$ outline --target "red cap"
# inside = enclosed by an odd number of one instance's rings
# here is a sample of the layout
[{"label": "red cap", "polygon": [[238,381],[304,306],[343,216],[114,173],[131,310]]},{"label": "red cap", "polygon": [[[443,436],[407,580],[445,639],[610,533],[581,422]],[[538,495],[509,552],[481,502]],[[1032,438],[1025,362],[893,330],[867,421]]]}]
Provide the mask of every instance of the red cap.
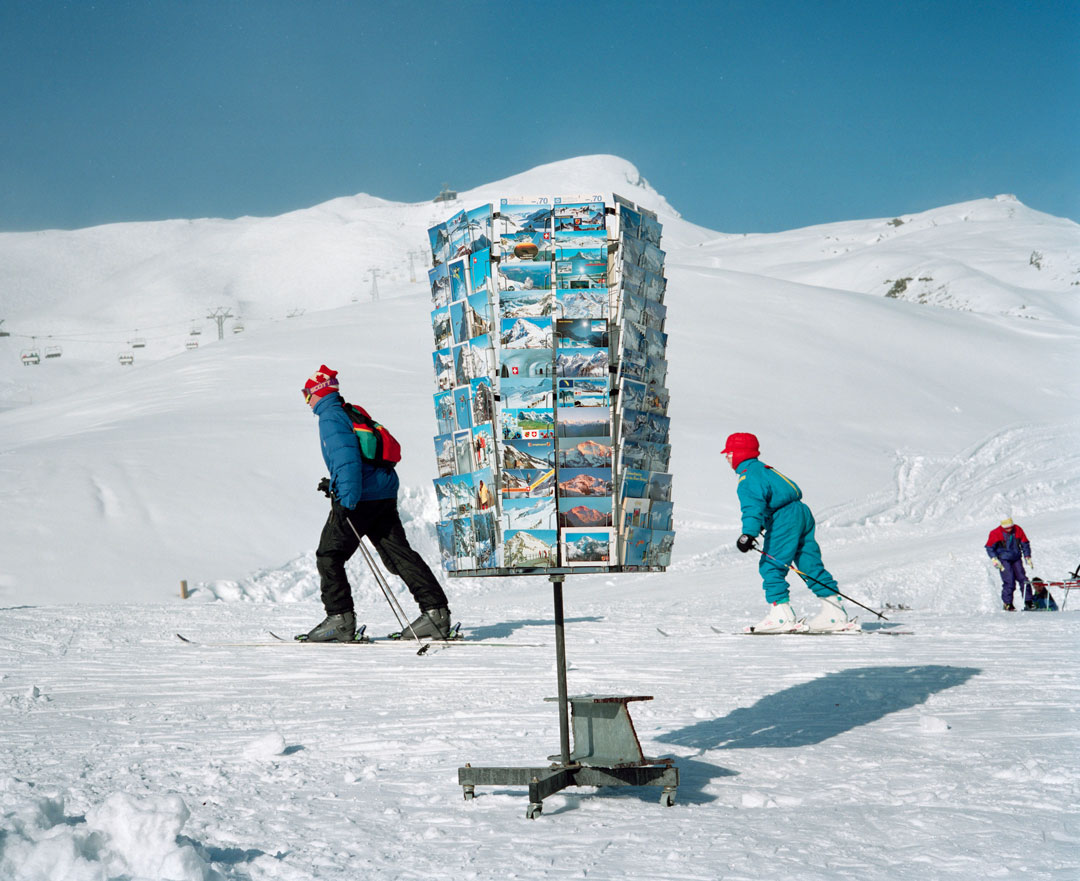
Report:
[{"label": "red cap", "polygon": [[315,373],[306,382],[303,389],[305,400],[315,397],[320,398],[332,392],[338,391],[337,372],[322,364]]},{"label": "red cap", "polygon": [[732,467],[737,467],[742,461],[759,457],[759,443],[757,438],[754,434],[741,432],[729,435],[722,453],[723,455],[732,454]]}]

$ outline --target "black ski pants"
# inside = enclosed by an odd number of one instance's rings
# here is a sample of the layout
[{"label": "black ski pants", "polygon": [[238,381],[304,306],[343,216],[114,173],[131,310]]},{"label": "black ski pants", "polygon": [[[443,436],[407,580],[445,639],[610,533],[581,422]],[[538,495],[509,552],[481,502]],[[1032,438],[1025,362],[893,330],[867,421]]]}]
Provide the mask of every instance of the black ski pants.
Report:
[{"label": "black ski pants", "polygon": [[404,581],[422,611],[447,606],[448,602],[443,589],[426,563],[410,546],[399,516],[396,499],[362,501],[352,510],[345,509],[334,499],[331,511],[322,531],[316,557],[322,599],[327,615],[354,611],[353,598],[344,565],[359,548],[358,534],[371,540],[387,570]]}]

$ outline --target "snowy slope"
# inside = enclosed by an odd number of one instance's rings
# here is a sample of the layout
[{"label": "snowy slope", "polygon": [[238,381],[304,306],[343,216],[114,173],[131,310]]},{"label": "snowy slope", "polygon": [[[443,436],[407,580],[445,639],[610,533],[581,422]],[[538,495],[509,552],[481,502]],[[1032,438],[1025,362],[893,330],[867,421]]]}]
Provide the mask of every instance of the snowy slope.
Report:
[{"label": "snowy slope", "polygon": [[[850,222],[766,236],[721,234],[686,223],[625,159],[586,157],[542,167],[464,194],[457,206],[401,205],[359,194],[277,218],[182,221],[0,236],[0,355],[0,878],[16,881],[403,878],[896,879],[1075,878],[1080,768],[1075,712],[1075,597],[1061,615],[1002,614],[981,544],[1002,515],[1013,514],[1033,539],[1036,574],[1058,580],[1080,563],[1080,328],[1075,305],[1079,227],[1001,198],[901,218]],[[633,709],[646,754],[677,756],[683,780],[675,809],[660,809],[654,791],[586,790],[552,797],[538,823],[526,823],[522,788],[490,787],[465,804],[454,774],[460,764],[536,765],[558,749],[550,591],[544,579],[450,580],[453,616],[474,636],[526,646],[445,648],[420,658],[405,648],[183,646],[176,631],[209,642],[245,642],[308,628],[321,615],[313,553],[326,509],[315,424],[298,391],[320,362],[340,370],[343,390],[388,424],[404,444],[401,507],[412,542],[436,561],[430,305],[422,266],[407,267],[432,219],[497,196],[614,191],[656,209],[665,225],[676,546],[667,574],[571,578],[566,585],[570,691],[655,695]],[[797,479],[818,517],[826,562],[846,593],[871,606],[911,606],[863,637],[735,637],[763,611],[754,561],[733,549],[739,526],[733,475],[718,453],[726,434],[741,429],[760,435],[764,459]],[[360,560],[350,566],[359,614],[377,634],[397,626]],[[245,332],[217,341],[203,315],[221,305],[244,318]],[[63,345],[62,358],[22,367],[23,334]],[[891,298],[885,281],[925,275],[947,282],[946,297],[913,283]],[[149,341],[130,368],[115,359],[136,333]],[[791,600],[800,613],[814,610],[809,592],[795,584]],[[204,327],[198,350],[184,350],[194,318]],[[384,269],[372,302],[370,268]],[[188,580],[193,598],[178,600],[179,580]]]}]

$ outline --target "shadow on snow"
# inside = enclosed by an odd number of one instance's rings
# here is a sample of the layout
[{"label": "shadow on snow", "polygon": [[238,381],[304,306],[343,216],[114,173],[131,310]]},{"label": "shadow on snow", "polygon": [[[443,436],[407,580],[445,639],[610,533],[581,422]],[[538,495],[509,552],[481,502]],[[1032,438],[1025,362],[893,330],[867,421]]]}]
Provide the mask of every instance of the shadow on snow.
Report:
[{"label": "shadow on snow", "polygon": [[788,748],[815,744],[893,713],[924,703],[932,694],[961,685],[981,671],[975,668],[930,665],[855,668],[835,673],[767,695],[750,707],[737,708],[722,718],[697,723],[656,738],[657,741],[708,750],[713,749]]}]

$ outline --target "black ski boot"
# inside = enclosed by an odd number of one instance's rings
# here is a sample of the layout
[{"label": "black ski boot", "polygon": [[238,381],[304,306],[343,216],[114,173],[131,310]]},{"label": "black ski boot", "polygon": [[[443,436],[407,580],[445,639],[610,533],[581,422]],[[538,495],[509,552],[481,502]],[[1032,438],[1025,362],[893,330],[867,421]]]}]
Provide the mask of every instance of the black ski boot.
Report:
[{"label": "black ski boot", "polygon": [[355,639],[356,623],[354,611],[329,615],[318,625],[306,634],[297,635],[295,639],[306,642],[351,642]]},{"label": "black ski boot", "polygon": [[425,638],[446,639],[450,634],[451,623],[450,618],[450,611],[446,606],[422,611],[419,617],[401,631],[400,638],[404,639]]}]

